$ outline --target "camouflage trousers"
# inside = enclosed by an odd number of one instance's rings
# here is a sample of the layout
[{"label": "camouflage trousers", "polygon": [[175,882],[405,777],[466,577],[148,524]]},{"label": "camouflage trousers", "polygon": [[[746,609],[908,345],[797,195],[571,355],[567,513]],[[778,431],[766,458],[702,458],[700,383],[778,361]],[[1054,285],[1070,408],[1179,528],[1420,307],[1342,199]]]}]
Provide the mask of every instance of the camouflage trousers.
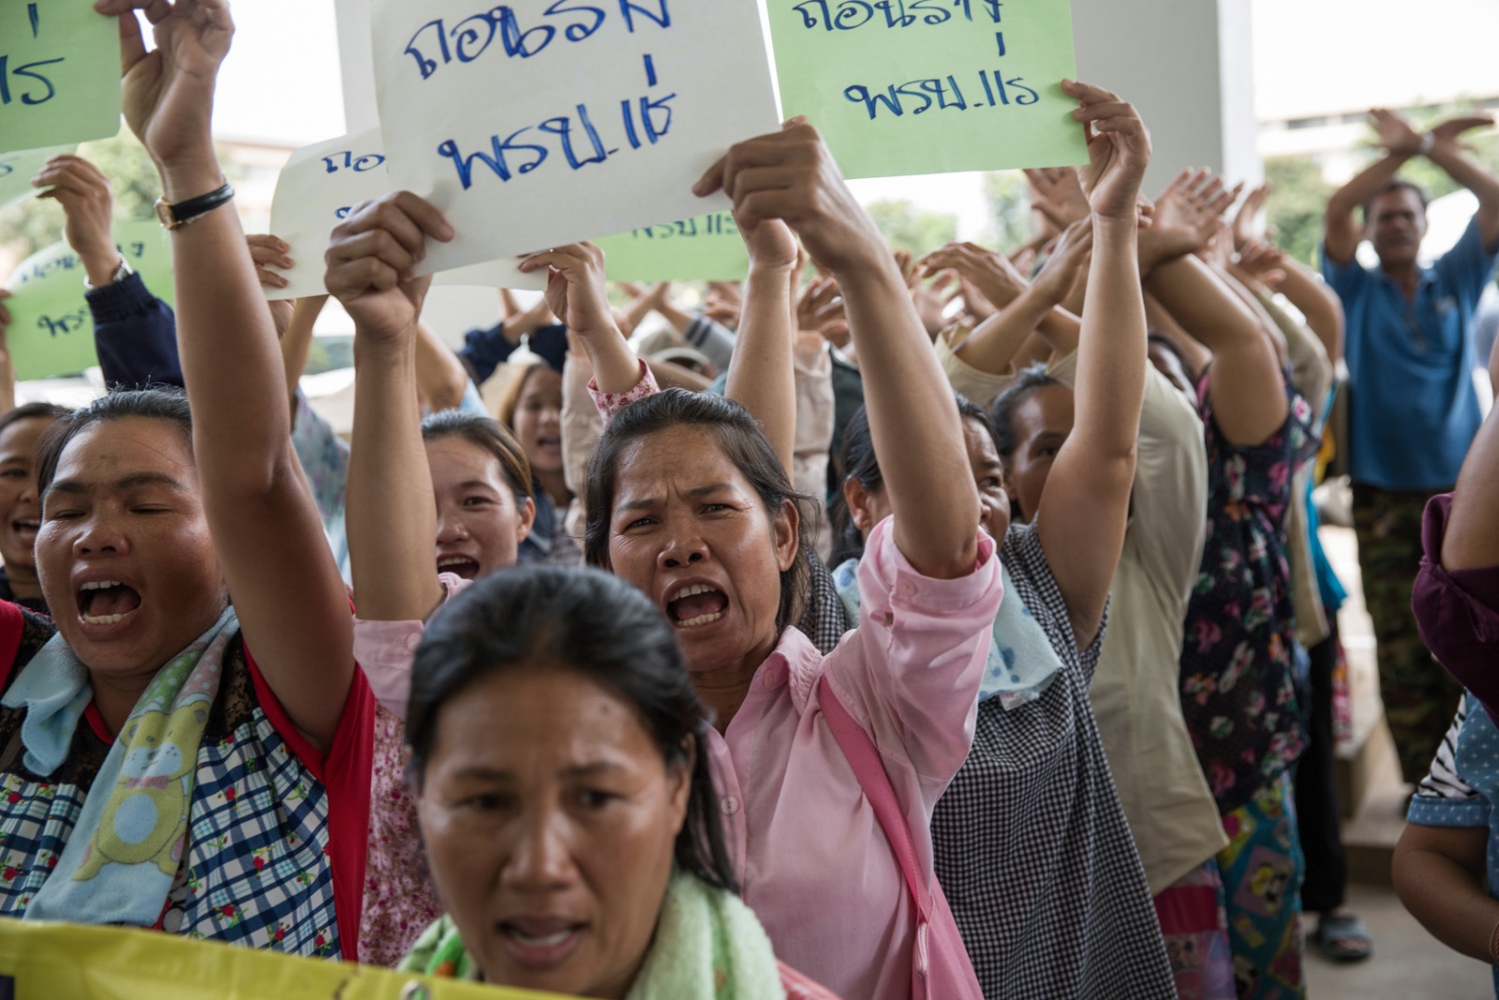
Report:
[{"label": "camouflage trousers", "polygon": [[1422,558],[1421,523],[1429,493],[1398,492],[1357,484],[1353,488],[1353,510],[1366,607],[1373,621],[1380,686],[1387,722],[1395,743],[1404,780],[1415,785],[1426,775],[1463,693],[1460,685],[1437,663],[1420,638],[1412,607],[1412,589]]}]

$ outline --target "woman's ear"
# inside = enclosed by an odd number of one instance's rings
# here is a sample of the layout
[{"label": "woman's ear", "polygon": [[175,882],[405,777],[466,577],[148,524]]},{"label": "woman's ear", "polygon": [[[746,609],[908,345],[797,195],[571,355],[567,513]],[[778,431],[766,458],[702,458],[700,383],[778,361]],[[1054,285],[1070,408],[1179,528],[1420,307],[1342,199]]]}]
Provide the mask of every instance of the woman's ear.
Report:
[{"label": "woman's ear", "polygon": [[527,496],[519,506],[518,513],[517,544],[524,542],[529,536],[534,525],[536,513],[535,501]]},{"label": "woman's ear", "polygon": [[787,499],[783,503],[780,511],[772,522],[775,535],[775,548],[778,567],[780,572],[787,572],[794,563],[797,555],[800,541],[799,534],[800,510],[794,501]]},{"label": "woman's ear", "polygon": [[856,477],[850,476],[845,479],[843,485],[843,493],[852,523],[866,538],[873,529],[876,523],[871,506],[871,497],[869,492]]},{"label": "woman's ear", "polygon": [[686,820],[697,753],[697,741],[695,736],[689,735],[682,740],[683,755],[680,764],[668,768],[668,798],[670,814],[673,819],[672,826],[676,832],[680,832]]}]

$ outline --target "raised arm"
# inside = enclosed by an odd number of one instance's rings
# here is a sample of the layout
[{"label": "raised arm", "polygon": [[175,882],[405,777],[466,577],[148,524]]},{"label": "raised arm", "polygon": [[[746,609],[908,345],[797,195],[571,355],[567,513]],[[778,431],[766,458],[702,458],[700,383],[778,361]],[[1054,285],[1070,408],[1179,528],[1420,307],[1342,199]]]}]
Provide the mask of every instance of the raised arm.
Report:
[{"label": "raised arm", "polygon": [[361,206],[333,231],[327,255],[326,284],[355,322],[356,378],[355,416],[349,463],[346,524],[357,614],[369,621],[423,621],[443,598],[434,559],[436,505],[426,452],[421,438],[417,380],[417,330],[421,308],[431,279],[409,276],[429,237],[441,239],[452,232],[439,212],[419,197],[403,191]]},{"label": "raised arm", "polygon": [[519,266],[524,273],[545,269],[548,275],[546,298],[552,312],[568,329],[582,340],[595,374],[594,381],[600,391],[611,394],[626,394],[642,380],[639,360],[618,327],[607,297],[604,252],[594,244],[586,242],[562,247],[527,257]]},{"label": "raised arm", "polygon": [[455,353],[426,325],[418,322],[415,360],[418,389],[432,412],[438,412],[458,407],[463,401],[469,380],[467,372]]},{"label": "raised arm", "polygon": [[782,219],[797,233],[810,256],[838,280],[859,358],[874,445],[881,463],[894,516],[894,541],[916,570],[930,577],[955,578],[973,573],[978,551],[979,504],[956,405],[899,269],[880,233],[853,196],[816,129],[795,121],[779,132],[738,144],[700,180],[695,190],[701,196],[722,189],[733,199],[739,225],[752,227],[762,220]]},{"label": "raised arm", "polygon": [[10,293],[0,288],[0,408],[0,414],[8,412],[16,407],[14,365],[9,351],[7,333],[11,320],[11,316],[4,303],[4,299],[9,297]]},{"label": "raised arm", "polygon": [[1499,567],[1499,486],[1499,418],[1491,414],[1480,429],[1464,463],[1453,497],[1452,506],[1440,554],[1441,565],[1448,571]]},{"label": "raised arm", "polygon": [[766,219],[750,227],[740,223],[740,230],[751,259],[736,345],[727,375],[726,396],[742,404],[757,419],[789,476],[793,478],[797,417],[794,353],[797,338],[790,281],[797,262],[797,243],[790,229],[778,219]]},{"label": "raised arm", "polygon": [[[343,715],[355,669],[347,594],[326,540],[314,501],[292,448],[288,408],[265,403],[282,397],[285,382],[276,336],[235,211],[227,202],[172,232],[179,346],[193,417],[194,452],[210,531],[249,648],[290,719],[317,747],[329,747]],[[95,9],[120,16],[126,119],[155,161],[168,202],[180,203],[216,190],[224,184],[211,139],[213,88],[219,65],[229,49],[233,26],[225,0],[100,0]],[[148,8],[158,48],[148,54],[133,8]]]},{"label": "raised arm", "polygon": [[1476,216],[1484,248],[1491,251],[1499,245],[1499,178],[1468,155],[1459,141],[1462,134],[1472,129],[1494,124],[1493,119],[1485,115],[1454,118],[1436,125],[1430,132],[1431,139],[1428,157],[1454,180],[1477,196],[1480,205]]},{"label": "raised arm", "polygon": [[1394,178],[1404,164],[1421,153],[1422,139],[1399,115],[1386,109],[1377,108],[1370,111],[1370,117],[1384,155],[1356,175],[1329,199],[1324,215],[1326,255],[1335,264],[1343,267],[1353,262],[1355,253],[1364,235],[1364,230],[1355,213]]},{"label": "raised arm", "polygon": [[1081,104],[1074,117],[1088,125],[1090,162],[1081,175],[1092,208],[1093,250],[1078,349],[1074,428],[1055,458],[1038,507],[1036,524],[1047,559],[1064,597],[1079,648],[1088,648],[1097,634],[1122,549],[1127,523],[1147,365],[1147,331],[1137,256],[1138,194],[1151,152],[1149,133],[1132,105],[1099,88],[1067,82],[1063,88]]},{"label": "raised arm", "polygon": [[1346,323],[1344,311],[1340,297],[1317,273],[1300,261],[1287,255],[1273,244],[1252,239],[1240,249],[1239,266],[1248,274],[1285,295],[1286,299],[1303,314],[1307,326],[1322,343],[1330,361],[1335,362],[1341,357]]},{"label": "raised arm", "polygon": [[1217,423],[1228,441],[1235,446],[1255,446],[1266,442],[1285,421],[1289,409],[1280,364],[1273,344],[1263,330],[1258,317],[1199,259],[1188,254],[1152,269],[1144,287],[1192,337],[1213,353],[1208,389]]}]

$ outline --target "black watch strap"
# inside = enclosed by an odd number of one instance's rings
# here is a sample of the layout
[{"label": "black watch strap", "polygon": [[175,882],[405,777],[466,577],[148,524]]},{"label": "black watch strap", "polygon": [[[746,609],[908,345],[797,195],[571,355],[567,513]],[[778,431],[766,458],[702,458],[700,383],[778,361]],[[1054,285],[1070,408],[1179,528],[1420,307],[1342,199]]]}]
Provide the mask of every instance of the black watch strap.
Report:
[{"label": "black watch strap", "polygon": [[158,213],[164,226],[169,229],[178,228],[225,204],[234,198],[235,192],[231,185],[226,182],[223,186],[209,193],[178,203],[169,203],[163,199],[158,202]]}]

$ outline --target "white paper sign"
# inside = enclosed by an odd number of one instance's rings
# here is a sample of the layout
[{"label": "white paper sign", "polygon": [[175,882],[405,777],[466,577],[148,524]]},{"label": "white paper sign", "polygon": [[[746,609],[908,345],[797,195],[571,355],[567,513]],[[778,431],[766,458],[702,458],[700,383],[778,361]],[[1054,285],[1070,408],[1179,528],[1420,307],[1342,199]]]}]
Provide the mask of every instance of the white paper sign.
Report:
[{"label": "white paper sign", "polygon": [[289,159],[278,180],[271,211],[271,233],[289,244],[294,267],[280,273],[290,281],[285,289],[265,289],[268,299],[291,299],[326,293],[324,257],[332,230],[361,202],[380,197],[394,188],[386,169],[379,128],[298,149]]},{"label": "white paper sign", "polygon": [[398,186],[429,197],[447,216],[459,234],[451,244],[435,246],[422,267],[440,271],[728,208],[727,197],[695,198],[690,187],[731,144],[779,127],[757,0],[520,0],[498,7],[489,0],[375,0],[373,35],[377,94],[391,176]]},{"label": "white paper sign", "polygon": [[[294,267],[288,270],[274,269],[290,281],[286,289],[265,289],[268,299],[290,299],[325,293],[325,253],[332,230],[360,203],[380,197],[395,189],[386,168],[380,129],[372,129],[297,150],[289,159],[278,180],[271,212],[271,233],[289,244]],[[545,287],[545,275],[524,275],[516,269],[514,261],[499,261],[437,276],[435,284],[540,289]]]}]

